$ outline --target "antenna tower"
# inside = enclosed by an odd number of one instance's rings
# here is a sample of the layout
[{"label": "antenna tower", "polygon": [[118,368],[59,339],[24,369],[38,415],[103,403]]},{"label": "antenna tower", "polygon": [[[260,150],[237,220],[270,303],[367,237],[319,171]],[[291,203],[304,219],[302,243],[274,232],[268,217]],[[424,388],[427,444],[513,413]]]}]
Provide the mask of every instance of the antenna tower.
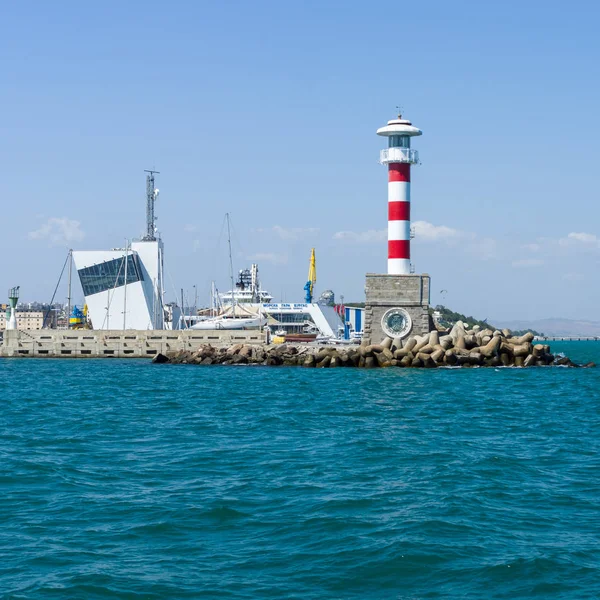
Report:
[{"label": "antenna tower", "polygon": [[154,206],[159,194],[159,190],[155,188],[155,184],[154,173],[159,174],[160,172],[153,170],[144,170],[148,175],[146,181],[147,202],[146,211],[146,233],[142,239],[144,241],[156,241],[155,230],[155,224],[156,218],[154,212]]}]

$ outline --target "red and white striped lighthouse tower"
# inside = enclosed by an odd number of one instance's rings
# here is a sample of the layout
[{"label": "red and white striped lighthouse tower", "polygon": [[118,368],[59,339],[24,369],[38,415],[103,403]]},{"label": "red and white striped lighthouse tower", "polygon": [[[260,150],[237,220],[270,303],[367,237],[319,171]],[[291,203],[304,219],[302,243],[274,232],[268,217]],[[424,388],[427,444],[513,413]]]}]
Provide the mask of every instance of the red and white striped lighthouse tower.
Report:
[{"label": "red and white striped lighthouse tower", "polygon": [[410,224],[410,172],[412,164],[419,164],[418,152],[410,147],[411,137],[420,136],[423,132],[399,114],[397,119],[388,121],[387,125],[377,130],[377,134],[388,138],[389,147],[380,152],[380,163],[388,166],[389,177],[388,182],[388,274],[402,275],[411,273],[410,252],[411,229]]}]

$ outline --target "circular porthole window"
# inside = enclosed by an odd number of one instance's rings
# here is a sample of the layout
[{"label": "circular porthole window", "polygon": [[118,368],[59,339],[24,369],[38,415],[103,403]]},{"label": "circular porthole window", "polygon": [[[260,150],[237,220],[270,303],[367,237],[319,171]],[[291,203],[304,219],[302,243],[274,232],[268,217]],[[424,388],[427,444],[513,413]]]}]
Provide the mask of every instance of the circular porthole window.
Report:
[{"label": "circular porthole window", "polygon": [[409,334],[412,328],[412,320],[409,314],[405,309],[399,308],[394,308],[385,312],[380,323],[385,334],[392,338],[404,338]]}]

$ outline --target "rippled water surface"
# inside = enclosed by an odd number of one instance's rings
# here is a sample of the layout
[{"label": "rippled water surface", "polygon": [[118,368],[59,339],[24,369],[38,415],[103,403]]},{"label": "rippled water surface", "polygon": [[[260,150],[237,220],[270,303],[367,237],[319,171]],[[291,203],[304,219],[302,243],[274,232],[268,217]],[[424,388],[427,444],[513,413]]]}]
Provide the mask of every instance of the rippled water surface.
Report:
[{"label": "rippled water surface", "polygon": [[[600,369],[564,369],[364,370],[158,365],[136,360],[0,360],[2,407],[0,419],[0,597],[13,598],[600,598]],[[600,342],[553,344],[577,361],[600,360]]]}]

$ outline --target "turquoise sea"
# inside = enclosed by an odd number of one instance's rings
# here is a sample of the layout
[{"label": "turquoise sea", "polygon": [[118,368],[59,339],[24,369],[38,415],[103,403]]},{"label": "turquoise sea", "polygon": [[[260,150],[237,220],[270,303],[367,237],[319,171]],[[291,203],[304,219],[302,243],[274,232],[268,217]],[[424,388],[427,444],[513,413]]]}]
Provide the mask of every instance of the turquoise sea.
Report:
[{"label": "turquoise sea", "polygon": [[[0,359],[1,404],[0,421],[0,597],[37,599],[176,598],[418,599],[423,598],[600,598],[600,369],[536,368],[531,369],[375,370],[158,365],[137,360]],[[600,361],[600,342],[553,343],[577,362]]]}]

